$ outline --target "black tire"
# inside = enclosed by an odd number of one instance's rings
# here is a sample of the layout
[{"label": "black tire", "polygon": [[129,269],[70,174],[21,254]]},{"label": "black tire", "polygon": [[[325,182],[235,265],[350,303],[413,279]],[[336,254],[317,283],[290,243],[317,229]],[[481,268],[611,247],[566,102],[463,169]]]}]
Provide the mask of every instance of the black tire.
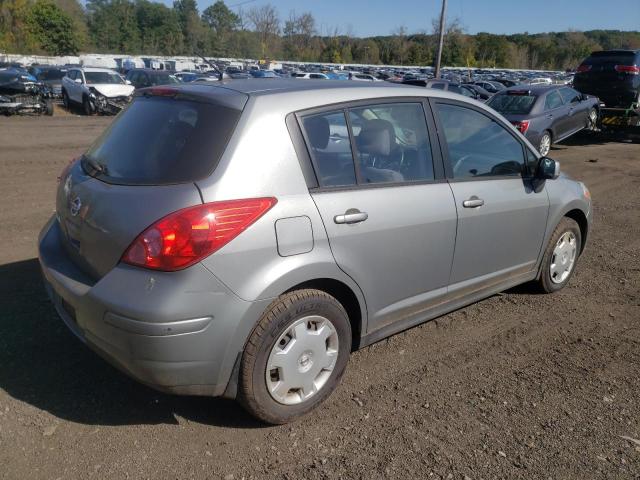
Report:
[{"label": "black tire", "polygon": [[62,100],[64,108],[68,111],[72,110],[71,109],[71,103],[67,93],[66,90],[62,90]]},{"label": "black tire", "polygon": [[[543,156],[547,156],[548,155],[551,148],[552,143],[553,139],[550,131],[546,130],[547,131],[544,131],[540,139],[539,146],[538,144],[538,149],[539,153]],[[545,143],[545,139],[548,138],[548,148],[543,146]],[[544,148],[546,148],[546,152],[542,152]]]},{"label": "black tire", "polygon": [[94,108],[89,98],[90,97],[85,96],[84,95],[82,104],[83,112],[84,115],[89,116],[93,115],[94,111]]},{"label": "black tire", "polygon": [[[332,394],[339,383],[349,359],[351,347],[351,328],[347,313],[341,304],[333,297],[322,291],[309,289],[295,291],[282,295],[267,308],[247,341],[240,366],[238,392],[238,400],[249,413],[263,422],[271,424],[282,424],[292,421],[314,409]],[[267,365],[271,351],[278,339],[295,321],[310,315],[319,315],[327,319],[333,324],[338,337],[338,350],[336,363],[326,383],[314,394],[300,403],[292,405],[286,405],[275,400],[268,390],[265,378]]]},{"label": "black tire", "polygon": [[[546,293],[552,293],[564,288],[574,274],[581,250],[582,246],[582,240],[580,228],[576,221],[567,217],[563,217],[556,227],[545,250],[540,273],[537,282],[542,291]],[[576,250],[575,259],[572,267],[567,277],[560,282],[554,281],[551,274],[551,265],[554,258],[554,250],[559,239],[568,232],[572,232],[576,240]]]},{"label": "black tire", "polygon": [[54,114],[54,106],[52,101],[51,100],[47,100],[45,104],[45,112],[44,110],[45,115],[49,116],[53,116]]}]

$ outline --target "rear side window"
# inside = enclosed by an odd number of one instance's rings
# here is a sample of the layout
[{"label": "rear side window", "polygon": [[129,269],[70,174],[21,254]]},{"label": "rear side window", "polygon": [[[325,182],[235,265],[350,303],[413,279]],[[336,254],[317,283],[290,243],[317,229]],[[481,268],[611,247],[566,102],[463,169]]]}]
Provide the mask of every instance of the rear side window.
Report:
[{"label": "rear side window", "polygon": [[356,181],[351,145],[345,116],[343,110],[304,117],[302,122],[307,142],[315,167],[320,187],[346,186],[355,185]]},{"label": "rear side window", "polygon": [[221,157],[242,111],[224,106],[200,102],[153,97],[139,97],[118,117],[85,154],[86,159],[96,163],[104,169],[99,178],[108,182],[124,184],[166,184],[190,182],[204,178],[212,172]]},{"label": "rear side window", "polygon": [[[434,180],[434,173],[432,155],[424,112],[421,103],[401,103],[397,104],[383,104],[347,109],[351,131],[347,123],[344,110],[303,117],[302,124],[306,139],[321,187],[345,186],[372,184],[388,184]],[[352,140],[355,145],[355,152],[352,151]]]},{"label": "rear side window", "polygon": [[563,105],[562,99],[560,93],[556,90],[548,93],[545,99],[545,110],[551,110],[559,107]]},{"label": "rear side window", "polygon": [[386,104],[349,109],[349,113],[353,130],[352,132],[357,148],[357,164],[360,175],[360,179],[363,184],[380,183],[395,183],[434,180],[433,162],[424,111],[421,104],[400,103],[398,104]]},{"label": "rear side window", "polygon": [[505,176],[521,176],[525,170],[525,163],[522,145],[501,125],[487,116],[469,108],[454,105],[438,103],[437,112],[443,127],[448,150],[448,155],[454,178],[459,179],[479,177]]}]

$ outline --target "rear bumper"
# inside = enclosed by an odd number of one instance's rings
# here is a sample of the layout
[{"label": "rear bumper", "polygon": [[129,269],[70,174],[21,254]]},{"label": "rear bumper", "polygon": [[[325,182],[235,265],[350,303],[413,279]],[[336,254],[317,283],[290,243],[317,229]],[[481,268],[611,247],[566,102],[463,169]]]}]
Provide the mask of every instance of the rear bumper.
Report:
[{"label": "rear bumper", "polygon": [[41,232],[39,240],[39,259],[47,291],[59,315],[70,330],[87,345],[111,363],[139,381],[156,389],[172,393],[219,396],[223,394],[228,386],[236,359],[243,348],[246,336],[266,306],[266,302],[247,302],[236,296],[205,268],[198,264],[179,272],[155,272],[120,264],[97,282],[89,278],[72,263],[61,244],[61,232],[56,219],[52,217]]}]

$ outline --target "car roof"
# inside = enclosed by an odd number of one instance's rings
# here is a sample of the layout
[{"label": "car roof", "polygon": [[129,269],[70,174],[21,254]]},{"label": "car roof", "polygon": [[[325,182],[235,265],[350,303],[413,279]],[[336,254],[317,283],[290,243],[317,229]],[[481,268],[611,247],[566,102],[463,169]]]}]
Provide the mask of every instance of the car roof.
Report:
[{"label": "car roof", "polygon": [[[172,75],[176,73],[181,73],[168,70],[161,70],[149,68],[134,68],[127,71],[130,72],[144,72],[152,74],[170,74]],[[186,72],[184,73],[188,73],[190,72]]]},{"label": "car roof", "polygon": [[530,91],[534,95],[541,95],[548,92],[548,91],[555,90],[565,87],[572,88],[567,85],[561,84],[550,85],[548,84],[536,84],[532,85],[526,84],[518,85],[506,88],[506,89],[499,93],[505,92],[516,91],[524,91],[522,90]]},{"label": "car roof", "polygon": [[82,71],[91,73],[92,72],[99,72],[118,73],[113,69],[106,68],[92,67],[72,67],[68,69],[71,70],[80,70]]},{"label": "car roof", "polygon": [[274,78],[269,80],[259,79],[241,79],[228,81],[218,82],[215,87],[228,89],[251,96],[260,96],[280,94],[285,94],[291,92],[302,92],[325,91],[351,89],[357,90],[362,89],[393,88],[398,88],[395,84],[380,82],[376,83],[350,82],[342,82],[327,80],[313,80],[315,79],[301,81],[293,78]]}]

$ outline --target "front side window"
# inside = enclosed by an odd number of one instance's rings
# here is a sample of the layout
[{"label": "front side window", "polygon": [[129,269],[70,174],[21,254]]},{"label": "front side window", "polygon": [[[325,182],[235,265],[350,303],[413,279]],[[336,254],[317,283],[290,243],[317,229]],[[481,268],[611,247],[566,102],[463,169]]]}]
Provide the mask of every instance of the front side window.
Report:
[{"label": "front side window", "polygon": [[554,109],[559,107],[563,105],[561,94],[556,90],[548,93],[545,99],[545,111]]},{"label": "front side window", "polygon": [[433,180],[434,176],[432,156],[423,107],[418,103],[400,103],[398,104],[386,104],[349,109],[349,114],[353,130],[352,132],[357,148],[357,159],[361,182],[365,184],[378,183],[395,183]]},{"label": "front side window", "polygon": [[448,154],[452,169],[454,178],[458,179],[499,176],[522,176],[524,169],[524,154],[520,142],[495,120],[475,110],[461,106],[437,103],[437,112],[442,124],[448,149]]},{"label": "front side window", "polygon": [[580,93],[575,90],[574,90],[570,88],[566,87],[561,89],[560,88],[560,92],[565,104],[575,103],[579,102],[581,97]]},{"label": "front side window", "polygon": [[303,118],[302,123],[306,135],[307,143],[317,174],[319,185],[323,187],[348,186],[357,184],[350,140],[344,111],[337,111],[308,116]]}]

